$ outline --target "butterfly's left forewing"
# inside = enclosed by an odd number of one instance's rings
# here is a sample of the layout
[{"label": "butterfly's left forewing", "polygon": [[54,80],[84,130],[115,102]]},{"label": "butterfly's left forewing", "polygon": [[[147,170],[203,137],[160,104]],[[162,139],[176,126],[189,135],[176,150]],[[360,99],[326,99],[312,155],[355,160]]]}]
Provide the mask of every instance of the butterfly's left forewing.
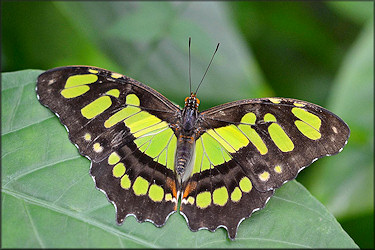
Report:
[{"label": "butterfly's left forewing", "polygon": [[170,214],[177,209],[175,179],[173,171],[174,153],[176,146],[176,137],[169,125],[174,123],[181,110],[157,92],[143,84],[125,76],[99,68],[83,66],[71,66],[58,68],[47,71],[39,76],[37,86],[37,92],[40,102],[56,113],[69,132],[69,138],[78,148],[81,154],[88,157],[92,162],[90,173],[95,180],[97,187],[105,192],[108,198],[116,207],[118,223],[122,223],[125,217],[131,214],[136,216],[138,221],[150,220],[157,226],[163,225]]},{"label": "butterfly's left forewing", "polygon": [[234,238],[239,224],[243,219],[250,216],[252,212],[263,207],[275,189],[297,176],[298,172],[319,158],[340,152],[346,143],[350,132],[348,127],[340,118],[323,108],[313,104],[293,99],[279,98],[265,98],[239,101],[221,105],[202,112],[199,117],[200,127],[203,132],[196,142],[196,156],[192,176],[185,188],[181,210],[187,219],[192,230],[203,228],[213,230],[221,226],[227,228],[230,238]]}]

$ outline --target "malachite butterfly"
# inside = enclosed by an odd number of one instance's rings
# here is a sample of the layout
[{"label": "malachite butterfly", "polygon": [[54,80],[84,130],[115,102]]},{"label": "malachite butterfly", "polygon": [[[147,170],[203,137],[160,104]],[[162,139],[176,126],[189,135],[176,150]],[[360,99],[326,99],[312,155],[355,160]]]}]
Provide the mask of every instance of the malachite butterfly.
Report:
[{"label": "malachite butterfly", "polygon": [[235,239],[239,223],[257,210],[263,208],[276,189],[296,177],[301,170],[319,158],[340,152],[348,141],[350,131],[345,122],[329,111],[315,104],[288,98],[262,98],[236,101],[214,107],[202,112],[198,111],[199,101],[194,93],[185,99],[185,107],[181,109],[155,90],[129,77],[100,68],[87,66],[67,66],[49,70],[38,76],[36,92],[40,102],[55,113],[68,130],[70,140],[78,147],[80,154],[91,160],[90,173],[99,189],[103,191],[116,208],[117,223],[122,224],[127,215],[134,215],[139,222],[150,221],[159,227],[164,225],[168,217],[177,210],[180,202],[180,212],[185,218],[191,231],[196,231],[203,228],[214,231],[219,227],[225,227],[230,239]]}]

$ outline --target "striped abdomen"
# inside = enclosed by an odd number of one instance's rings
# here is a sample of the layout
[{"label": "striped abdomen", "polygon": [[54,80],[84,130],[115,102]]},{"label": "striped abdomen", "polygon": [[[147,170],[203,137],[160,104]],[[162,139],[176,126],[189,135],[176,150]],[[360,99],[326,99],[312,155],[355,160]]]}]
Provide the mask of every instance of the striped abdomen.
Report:
[{"label": "striped abdomen", "polygon": [[177,177],[179,184],[181,184],[189,178],[193,168],[194,162],[195,139],[194,136],[188,136],[180,135],[177,141],[177,145],[175,159],[175,169],[177,176]]}]

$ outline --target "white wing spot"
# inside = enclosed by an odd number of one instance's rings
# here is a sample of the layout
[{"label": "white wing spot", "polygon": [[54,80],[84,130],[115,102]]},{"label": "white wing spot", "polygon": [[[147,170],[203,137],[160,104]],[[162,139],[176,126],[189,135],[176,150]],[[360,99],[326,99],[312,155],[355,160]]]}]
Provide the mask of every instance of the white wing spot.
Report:
[{"label": "white wing spot", "polygon": [[271,101],[273,103],[278,104],[282,101],[278,98],[268,98],[270,102]]},{"label": "white wing spot", "polygon": [[335,131],[333,132],[337,134],[338,132],[337,128],[333,126],[332,125],[332,130]]},{"label": "white wing spot", "polygon": [[101,153],[103,151],[103,147],[98,143],[95,143],[93,146],[93,150],[98,153]]},{"label": "white wing spot", "polygon": [[269,180],[270,176],[269,172],[265,171],[263,173],[259,174],[259,179],[264,182],[268,180]]},{"label": "white wing spot", "polygon": [[112,73],[111,75],[112,77],[117,79],[122,77],[122,75],[117,73]]}]

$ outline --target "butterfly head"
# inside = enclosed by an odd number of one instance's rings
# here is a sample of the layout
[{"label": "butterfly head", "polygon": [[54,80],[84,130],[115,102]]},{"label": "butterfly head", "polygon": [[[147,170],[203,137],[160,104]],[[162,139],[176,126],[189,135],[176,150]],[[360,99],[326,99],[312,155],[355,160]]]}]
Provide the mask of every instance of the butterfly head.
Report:
[{"label": "butterfly head", "polygon": [[191,95],[190,96],[185,98],[185,107],[193,109],[198,109],[198,107],[200,103],[199,99],[197,98],[195,93],[191,93]]}]

